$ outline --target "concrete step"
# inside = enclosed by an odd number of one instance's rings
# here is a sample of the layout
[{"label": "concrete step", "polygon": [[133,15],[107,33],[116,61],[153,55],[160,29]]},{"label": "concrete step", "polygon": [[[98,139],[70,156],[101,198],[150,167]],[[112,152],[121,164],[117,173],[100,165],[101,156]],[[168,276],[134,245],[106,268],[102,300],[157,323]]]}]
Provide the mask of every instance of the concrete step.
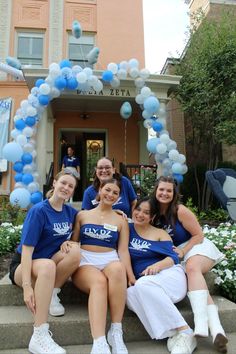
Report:
[{"label": "concrete step", "polygon": [[[169,353],[166,346],[166,340],[154,341],[156,340],[148,340],[146,341],[136,341],[127,343],[127,347],[130,354],[167,354]],[[194,354],[215,354],[219,353],[213,346],[210,338],[198,338],[198,344],[197,348],[194,352]],[[91,350],[91,344],[87,345],[82,345],[64,346],[68,354],[90,354]],[[236,342],[236,333],[227,334],[229,340],[228,347],[228,354],[235,354]],[[29,354],[28,348],[22,349],[20,348],[18,349],[0,350],[0,354]]]},{"label": "concrete step", "polygon": [[[82,304],[78,305],[66,305],[66,314],[62,317],[55,317],[49,316],[50,329],[54,335],[55,340],[63,346],[74,345],[88,344],[92,341],[89,324],[87,308],[87,304]],[[8,349],[23,348],[27,347],[32,331],[33,319],[30,312],[24,306],[0,306],[0,349]],[[139,320],[134,313],[126,309],[123,321],[123,328],[126,342],[144,341],[149,339],[148,335]],[[219,308],[220,317],[224,328],[227,333],[236,332],[236,304],[233,303],[217,295],[214,299]],[[192,313],[189,306],[185,300],[177,305],[182,314],[188,323],[193,327],[193,320]],[[108,318],[107,326],[110,322]]]},{"label": "concrete step", "polygon": [[[5,277],[0,280],[0,306],[4,306],[13,305],[11,306],[20,305],[24,305],[22,291],[19,287],[12,285],[7,274]],[[65,304],[76,304],[87,303],[87,295],[86,295],[80,291],[73,285],[71,281],[68,281],[63,287],[60,296],[61,301]],[[214,284],[215,274],[209,271],[206,276],[207,283],[211,294],[219,295],[218,289]]]}]

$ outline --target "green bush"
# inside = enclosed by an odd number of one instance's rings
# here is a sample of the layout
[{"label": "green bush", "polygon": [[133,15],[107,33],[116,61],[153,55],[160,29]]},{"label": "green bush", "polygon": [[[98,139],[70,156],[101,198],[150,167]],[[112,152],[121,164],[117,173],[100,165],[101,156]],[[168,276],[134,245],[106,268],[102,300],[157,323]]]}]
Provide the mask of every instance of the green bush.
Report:
[{"label": "green bush", "polygon": [[1,256],[10,252],[14,251],[16,247],[20,240],[21,235],[22,225],[14,225],[11,223],[5,222],[0,225],[0,256]]},{"label": "green bush", "polygon": [[14,206],[9,203],[8,197],[2,197],[1,199],[0,218],[0,224],[3,222],[8,222],[13,224],[14,225],[22,225],[26,215],[26,210],[22,209],[18,206]]}]

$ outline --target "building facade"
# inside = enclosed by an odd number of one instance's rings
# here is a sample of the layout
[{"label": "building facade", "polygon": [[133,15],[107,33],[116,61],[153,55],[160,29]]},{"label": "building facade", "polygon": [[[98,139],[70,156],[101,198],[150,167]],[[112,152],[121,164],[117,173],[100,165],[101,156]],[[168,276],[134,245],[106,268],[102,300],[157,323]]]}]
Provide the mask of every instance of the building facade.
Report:
[{"label": "building facade", "polygon": [[[20,59],[25,81],[15,79],[5,72],[0,71],[0,98],[12,97],[11,117],[9,131],[14,127],[13,117],[20,105],[28,96],[37,79],[47,77],[49,65],[54,62],[58,63],[65,58],[83,67],[88,66],[86,55],[95,46],[100,49],[98,62],[92,67],[99,79],[109,63],[113,62],[117,63],[134,58],[138,59],[140,68],[145,68],[144,47],[144,36],[142,0],[117,1],[103,0],[0,0],[0,11],[3,15],[0,27],[0,57],[2,62],[8,56]],[[113,88],[105,83],[102,92],[89,91],[85,94],[78,90],[70,91],[66,90],[49,104],[37,128],[37,135],[34,137],[37,143],[37,169],[40,175],[40,183],[42,188],[52,162],[54,166],[54,174],[60,170],[62,159],[68,145],[74,145],[76,153],[81,161],[81,192],[91,181],[91,170],[96,159],[105,155],[113,159],[117,168],[120,162],[142,164],[148,163],[149,157],[146,149],[147,131],[143,126],[142,110],[135,102],[137,91],[132,78],[128,78],[120,82],[120,87]],[[168,93],[171,87],[178,85],[180,78],[172,75],[151,75],[146,83],[158,98],[163,106],[169,101]],[[0,193],[9,193],[14,187],[14,173],[9,162],[6,171],[1,172]],[[120,114],[120,108],[124,101],[130,102],[134,111],[126,123]],[[72,23],[75,19],[80,22],[83,32],[82,36],[77,40],[72,34]],[[184,153],[184,149],[179,150]]]}]

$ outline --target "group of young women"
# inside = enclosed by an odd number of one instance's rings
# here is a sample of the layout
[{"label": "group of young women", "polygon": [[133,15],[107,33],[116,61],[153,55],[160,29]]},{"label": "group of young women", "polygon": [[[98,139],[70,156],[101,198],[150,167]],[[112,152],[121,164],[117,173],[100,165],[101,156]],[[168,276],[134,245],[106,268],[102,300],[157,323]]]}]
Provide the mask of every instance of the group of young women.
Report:
[{"label": "group of young women", "polygon": [[[30,208],[24,223],[21,241],[10,267],[10,277],[13,283],[23,288],[25,303],[34,316],[34,329],[29,345],[29,351],[34,354],[63,354],[67,352],[53,340],[47,321],[48,313],[53,316],[61,316],[66,312],[58,296],[61,287],[70,276],[75,286],[88,294],[88,310],[93,343],[91,354],[127,354],[128,350],[123,340],[122,321],[125,304],[136,313],[152,339],[168,338],[167,347],[171,354],[191,354],[197,346],[196,336],[208,336],[209,327],[215,345],[219,352],[227,353],[227,338],[220,322],[217,309],[210,295],[203,275],[224,257],[211,242],[203,237],[201,228],[194,214],[179,202],[179,195],[174,180],[170,177],[160,177],[151,196],[138,201],[131,183],[127,178],[116,174],[111,160],[105,157],[97,162],[94,183],[85,190],[82,206],[80,213],[64,202],[70,199],[78,181],[71,171],[66,168],[55,177],[52,189],[45,200]],[[195,330],[190,328],[175,305],[188,294],[194,315]],[[111,325],[106,337],[105,330],[108,304],[110,309]],[[128,223],[127,218],[132,214],[132,222]]]}]

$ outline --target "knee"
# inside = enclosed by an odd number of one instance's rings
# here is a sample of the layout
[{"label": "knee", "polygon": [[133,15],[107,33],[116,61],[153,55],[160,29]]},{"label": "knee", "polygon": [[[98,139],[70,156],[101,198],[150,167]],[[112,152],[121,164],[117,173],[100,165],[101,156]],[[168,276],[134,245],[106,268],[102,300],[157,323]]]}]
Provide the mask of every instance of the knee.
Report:
[{"label": "knee", "polygon": [[190,260],[188,260],[186,264],[186,271],[187,275],[192,275],[190,274],[200,272],[200,270],[197,264],[194,262]]},{"label": "knee", "polygon": [[38,277],[43,277],[50,278],[48,277],[55,278],[56,272],[56,265],[54,261],[50,259],[46,259],[41,262],[38,273]]},{"label": "knee", "polygon": [[113,280],[114,281],[119,282],[125,279],[126,279],[126,273],[124,265],[120,262],[114,262],[110,264],[109,269],[108,278]]},{"label": "knee", "polygon": [[77,269],[79,266],[81,257],[80,256],[80,249],[78,245],[77,244],[73,244],[71,247],[69,252],[67,256],[68,256],[68,260],[70,264],[73,269]]},{"label": "knee", "polygon": [[96,280],[94,280],[91,286],[91,290],[95,290],[97,292],[102,293],[106,292],[107,294],[107,290],[108,286],[106,277],[102,274],[101,275],[101,276],[96,277]]}]

